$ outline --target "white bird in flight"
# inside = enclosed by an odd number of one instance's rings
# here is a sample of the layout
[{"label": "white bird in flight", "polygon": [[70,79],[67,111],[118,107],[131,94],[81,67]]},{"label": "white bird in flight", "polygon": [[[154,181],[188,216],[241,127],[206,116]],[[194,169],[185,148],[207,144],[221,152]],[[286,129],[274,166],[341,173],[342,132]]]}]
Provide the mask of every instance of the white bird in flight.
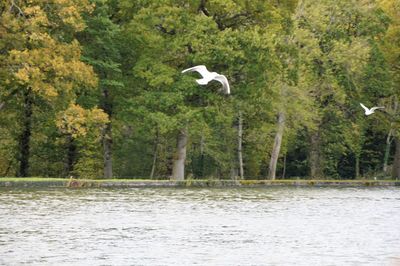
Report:
[{"label": "white bird in flight", "polygon": [[206,67],[207,66],[202,65],[198,65],[198,66],[193,67],[183,70],[182,73],[184,73],[190,71],[196,71],[201,74],[203,78],[201,79],[197,79],[196,82],[201,85],[207,85],[211,80],[215,80],[220,82],[223,86],[223,92],[226,94],[230,94],[230,87],[227,79],[226,76],[218,74],[219,73],[213,72],[209,72]]},{"label": "white bird in flight", "polygon": [[365,115],[367,115],[367,116],[372,114],[376,111],[374,110],[386,108],[384,107],[374,107],[370,108],[370,109],[366,107],[366,106],[361,103],[360,102],[361,107],[365,110]]}]

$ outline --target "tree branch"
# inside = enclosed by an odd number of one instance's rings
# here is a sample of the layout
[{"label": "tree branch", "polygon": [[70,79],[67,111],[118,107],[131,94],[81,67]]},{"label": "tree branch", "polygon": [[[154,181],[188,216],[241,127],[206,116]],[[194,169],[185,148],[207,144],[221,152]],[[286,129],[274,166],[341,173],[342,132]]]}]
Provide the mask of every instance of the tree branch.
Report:
[{"label": "tree branch", "polygon": [[18,12],[19,16],[25,17],[25,15],[21,9],[15,2],[15,0],[9,0],[11,1],[10,12],[12,12],[14,8],[16,8]]},{"label": "tree branch", "polygon": [[206,16],[210,16],[210,14],[206,7],[206,0],[201,0],[200,3],[198,10],[199,11],[203,12]]},{"label": "tree branch", "polygon": [[159,24],[155,26],[157,29],[166,34],[173,35],[177,34],[176,33],[176,32],[173,28],[171,31],[167,31],[167,29],[160,24]]}]

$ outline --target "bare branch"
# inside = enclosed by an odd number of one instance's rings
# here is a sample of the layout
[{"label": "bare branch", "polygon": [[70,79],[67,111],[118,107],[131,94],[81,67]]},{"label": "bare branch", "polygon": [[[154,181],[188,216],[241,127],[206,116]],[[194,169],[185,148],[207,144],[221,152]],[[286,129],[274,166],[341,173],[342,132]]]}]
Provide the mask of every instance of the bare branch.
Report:
[{"label": "bare branch", "polygon": [[15,0],[9,0],[11,1],[10,12],[12,12],[14,8],[16,8],[18,12],[19,16],[24,17],[25,17],[25,15],[21,9],[15,2]]}]

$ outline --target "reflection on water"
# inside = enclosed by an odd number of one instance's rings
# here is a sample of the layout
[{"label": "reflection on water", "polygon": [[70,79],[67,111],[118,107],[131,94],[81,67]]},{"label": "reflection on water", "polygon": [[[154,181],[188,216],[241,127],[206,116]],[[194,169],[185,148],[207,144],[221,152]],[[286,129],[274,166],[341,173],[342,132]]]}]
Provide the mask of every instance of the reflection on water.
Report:
[{"label": "reflection on water", "polygon": [[400,257],[400,190],[396,188],[355,189],[315,188],[226,189],[162,189],[56,189],[38,190],[26,189],[20,190],[0,189],[0,265],[159,265],[396,265]]}]

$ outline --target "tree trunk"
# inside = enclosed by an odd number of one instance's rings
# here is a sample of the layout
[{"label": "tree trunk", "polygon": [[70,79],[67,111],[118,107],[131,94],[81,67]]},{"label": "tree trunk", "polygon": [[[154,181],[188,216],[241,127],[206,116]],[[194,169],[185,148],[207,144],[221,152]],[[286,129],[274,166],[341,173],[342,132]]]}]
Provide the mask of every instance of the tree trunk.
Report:
[{"label": "tree trunk", "polygon": [[174,157],[171,181],[172,180],[180,181],[184,180],[185,174],[186,149],[188,138],[187,129],[183,129],[179,131],[177,138],[177,144],[176,153]]},{"label": "tree trunk", "polygon": [[67,160],[65,166],[65,176],[68,177],[69,177],[74,168],[75,163],[76,159],[76,146],[73,138],[69,133],[66,138],[67,138]]},{"label": "tree trunk", "polygon": [[152,167],[150,175],[150,179],[153,179],[156,167],[158,153],[159,139],[159,131],[157,127],[156,132],[156,136],[154,142],[153,154],[153,158]]},{"label": "tree trunk", "polygon": [[110,121],[105,127],[103,130],[102,138],[103,146],[104,172],[104,178],[112,178],[113,176],[112,163],[112,145],[113,141],[112,136],[112,126],[111,122],[112,116],[112,109],[113,109],[111,97],[110,97],[108,89],[104,88],[106,89],[103,89],[103,97],[104,97],[103,101],[102,108],[106,114],[107,114]]},{"label": "tree trunk", "polygon": [[312,133],[311,137],[310,158],[309,157],[310,163],[310,178],[312,179],[316,179],[321,178],[324,176],[323,175],[320,150],[320,138],[319,131],[317,131]]},{"label": "tree trunk", "polygon": [[272,180],[276,179],[276,172],[277,164],[280,152],[282,141],[284,131],[285,123],[285,113],[281,111],[281,112],[278,113],[278,124],[277,131],[275,137],[273,148],[271,153],[271,157],[270,161],[269,168],[268,178]]},{"label": "tree trunk", "polygon": [[22,131],[19,137],[19,159],[18,157],[19,164],[19,168],[17,176],[24,177],[28,176],[29,168],[30,146],[30,141],[32,125],[32,117],[33,109],[32,111],[33,103],[31,94],[31,90],[29,87],[24,93],[24,101],[22,123]]},{"label": "tree trunk", "polygon": [[5,171],[2,175],[3,176],[8,176],[8,174],[10,170],[13,163],[13,161],[11,160],[9,160],[7,167]]},{"label": "tree trunk", "polygon": [[285,152],[283,164],[282,179],[285,179],[286,173],[286,165],[287,155]]},{"label": "tree trunk", "polygon": [[240,179],[243,179],[244,177],[243,158],[242,153],[242,149],[243,131],[243,122],[242,113],[243,112],[239,111],[238,116],[238,153],[239,171],[239,175]]},{"label": "tree trunk", "polygon": [[238,175],[238,171],[237,167],[236,167],[234,162],[232,162],[230,170],[230,178],[235,181],[237,180]]},{"label": "tree trunk", "polygon": [[105,126],[103,134],[103,141],[104,161],[104,178],[111,178],[113,177],[112,164],[112,132],[111,123],[109,123]]},{"label": "tree trunk", "polygon": [[392,130],[390,130],[386,139],[386,144],[384,157],[383,168],[383,172],[386,174],[388,171],[388,162],[390,153],[391,143],[393,139],[392,136]]},{"label": "tree trunk", "polygon": [[358,179],[360,176],[360,156],[361,155],[357,154],[355,156],[355,179]]},{"label": "tree trunk", "polygon": [[203,178],[204,178],[204,152],[205,142],[204,138],[205,139],[203,134],[202,134],[200,142],[200,164],[199,162],[200,166],[199,165],[200,169],[200,177]]},{"label": "tree trunk", "polygon": [[392,176],[393,179],[400,179],[400,141],[396,136],[395,141],[395,155],[393,163]]}]

